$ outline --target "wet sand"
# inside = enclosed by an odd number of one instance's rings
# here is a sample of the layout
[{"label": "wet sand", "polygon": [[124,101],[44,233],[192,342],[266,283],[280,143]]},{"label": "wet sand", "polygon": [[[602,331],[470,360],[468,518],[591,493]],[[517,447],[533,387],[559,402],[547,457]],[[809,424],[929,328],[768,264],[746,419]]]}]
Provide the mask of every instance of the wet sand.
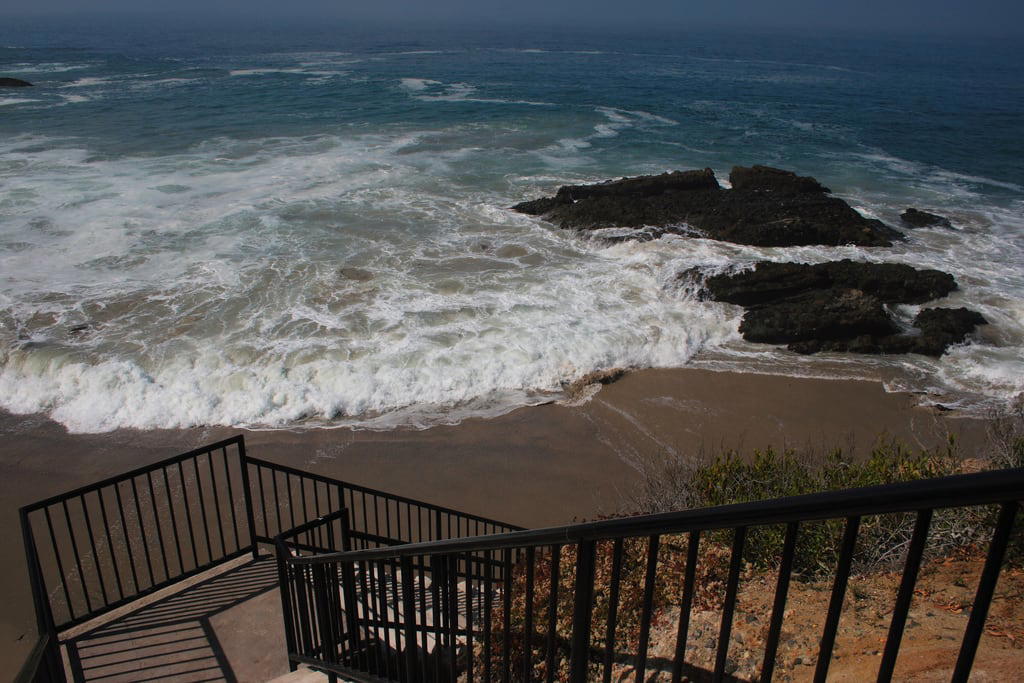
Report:
[{"label": "wet sand", "polygon": [[980,421],[917,406],[911,394],[886,394],[879,383],[807,379],[682,369],[636,371],[605,387],[587,402],[577,406],[553,404],[517,410],[501,417],[427,429],[377,432],[342,429],[251,431],[219,427],[182,430],[123,430],[97,435],[74,435],[42,416],[0,415],[0,541],[6,550],[0,560],[0,671],[15,673],[36,638],[17,515],[20,506],[244,431],[250,455],[529,527],[561,523],[616,511],[623,494],[637,482],[643,461],[668,452],[691,458],[732,448],[745,452],[768,446],[824,449],[839,446],[864,453],[882,433],[923,448],[938,445],[955,432],[967,453],[984,441],[984,425]]}]

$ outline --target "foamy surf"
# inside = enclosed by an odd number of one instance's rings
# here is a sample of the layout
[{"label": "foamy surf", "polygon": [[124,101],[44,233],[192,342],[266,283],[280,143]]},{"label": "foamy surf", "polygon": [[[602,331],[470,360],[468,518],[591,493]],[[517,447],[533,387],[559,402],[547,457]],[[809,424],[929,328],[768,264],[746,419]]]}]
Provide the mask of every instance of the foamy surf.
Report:
[{"label": "foamy surf", "polygon": [[[1017,159],[1001,161],[997,125],[970,125],[970,105],[962,113],[973,140],[991,140],[967,168],[949,141],[931,138],[924,152],[882,141],[844,97],[914,106],[867,50],[847,59],[833,50],[827,64],[813,64],[794,46],[781,46],[777,62],[723,41],[734,54],[706,61],[687,46],[595,43],[431,41],[418,35],[407,41],[277,44],[194,54],[155,44],[120,60],[106,54],[16,51],[9,61],[42,86],[0,101],[0,408],[21,413],[44,412],[74,431],[213,425],[389,428],[447,423],[564,398],[567,388],[591,373],[617,368],[698,366],[745,372],[884,380],[888,389],[927,392],[922,399],[979,411],[1024,392],[1024,219]],[[771,163],[814,175],[865,213],[897,226],[901,210],[912,205],[947,215],[956,228],[908,230],[908,241],[886,249],[830,248],[760,249],[688,237],[608,245],[506,210],[513,204],[568,185],[681,168],[712,167],[724,182],[733,163]],[[676,275],[693,267],[710,274],[751,267],[758,260],[817,262],[843,258],[904,263],[952,272],[962,288],[940,304],[978,309],[992,323],[942,358],[803,356],[739,339],[740,308],[704,301]],[[1012,98],[1014,90],[992,86],[992,98]],[[910,321],[914,307],[896,313]]]}]

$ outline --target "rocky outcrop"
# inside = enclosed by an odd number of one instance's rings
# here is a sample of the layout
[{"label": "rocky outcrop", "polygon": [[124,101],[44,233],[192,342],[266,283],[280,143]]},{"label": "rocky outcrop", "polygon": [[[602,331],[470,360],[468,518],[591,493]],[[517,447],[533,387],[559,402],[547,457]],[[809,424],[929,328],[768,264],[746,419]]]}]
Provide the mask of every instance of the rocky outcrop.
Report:
[{"label": "rocky outcrop", "polygon": [[944,296],[958,288],[952,275],[935,270],[918,270],[902,264],[856,262],[845,258],[845,260],[814,264],[762,262],[757,264],[754,270],[728,275],[719,275],[708,278],[704,284],[713,299],[745,306],[763,304],[806,292],[830,289],[858,289],[886,303],[920,304]]},{"label": "rocky outcrop", "polygon": [[909,208],[899,216],[905,224],[911,227],[938,227],[953,228],[951,223],[948,218],[913,208]]},{"label": "rocky outcrop", "polygon": [[0,79],[0,87],[31,87],[34,85],[31,83],[20,79],[14,78],[10,78],[4,77]]},{"label": "rocky outcrop", "polygon": [[683,171],[611,181],[594,185],[562,186],[554,196],[521,203],[512,208],[517,211],[544,217],[565,229],[586,230],[613,227],[627,227],[646,230],[642,235],[671,233],[700,235],[719,240],[759,246],[842,245],[889,246],[900,234],[879,221],[863,217],[843,200],[833,196],[816,179],[765,166],[734,167],[730,175],[731,189],[722,189],[711,169]]},{"label": "rocky outcrop", "polygon": [[[711,276],[703,284],[706,295],[713,299],[747,307],[740,329],[744,339],[752,342],[785,344],[795,352],[844,351],[863,353],[917,353],[939,357],[950,345],[962,342],[977,326],[986,322],[979,313],[965,309],[934,308],[922,310],[914,320],[915,331],[903,332],[891,316],[885,304],[918,304],[944,296],[956,289],[956,283],[949,274],[934,270],[917,270],[905,265],[862,263],[845,260],[820,264],[758,263],[754,270],[730,275]],[[695,272],[689,271],[680,277],[693,280]]]}]

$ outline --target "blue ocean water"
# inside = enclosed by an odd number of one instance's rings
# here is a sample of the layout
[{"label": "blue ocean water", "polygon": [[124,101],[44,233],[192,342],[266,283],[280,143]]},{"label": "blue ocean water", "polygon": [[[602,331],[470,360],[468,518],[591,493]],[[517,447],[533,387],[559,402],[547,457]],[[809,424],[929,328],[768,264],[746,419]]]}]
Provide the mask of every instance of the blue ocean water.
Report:
[{"label": "blue ocean water", "polygon": [[[977,410],[1024,392],[1024,52],[1011,42],[839,34],[684,32],[625,33],[512,29],[278,25],[272,28],[94,19],[57,24],[36,18],[0,27],[0,75],[30,79],[36,87],[0,93],[0,407],[17,412],[46,412],[75,431],[223,424],[263,426],[352,424],[380,428],[448,422],[557,398],[565,385],[596,368],[689,366],[809,375],[873,377]],[[912,205],[950,216],[957,230],[918,229],[892,249],[825,248],[766,249],[671,237],[649,243],[604,246],[506,209],[564,184],[676,169],[712,167],[723,181],[734,164],[771,164],[814,176],[864,213],[897,225],[899,212]],[[844,257],[935,267],[954,273],[962,288],[942,304],[973,306],[993,323],[942,358],[802,357],[739,339],[740,309],[698,299],[676,285],[675,274],[694,265],[710,272],[746,267],[759,259],[817,261]],[[900,306],[898,314],[909,322],[917,308]]]}]

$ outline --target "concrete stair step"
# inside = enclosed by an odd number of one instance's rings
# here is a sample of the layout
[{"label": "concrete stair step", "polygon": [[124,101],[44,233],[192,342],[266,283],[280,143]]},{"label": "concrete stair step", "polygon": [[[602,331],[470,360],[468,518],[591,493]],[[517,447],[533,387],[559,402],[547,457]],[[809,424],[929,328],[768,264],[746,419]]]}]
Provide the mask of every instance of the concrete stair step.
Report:
[{"label": "concrete stair step", "polygon": [[[301,666],[296,670],[273,679],[268,683],[324,683],[328,680],[328,676],[321,672],[313,670],[305,666]],[[339,681],[344,681],[345,679],[339,677]]]}]

